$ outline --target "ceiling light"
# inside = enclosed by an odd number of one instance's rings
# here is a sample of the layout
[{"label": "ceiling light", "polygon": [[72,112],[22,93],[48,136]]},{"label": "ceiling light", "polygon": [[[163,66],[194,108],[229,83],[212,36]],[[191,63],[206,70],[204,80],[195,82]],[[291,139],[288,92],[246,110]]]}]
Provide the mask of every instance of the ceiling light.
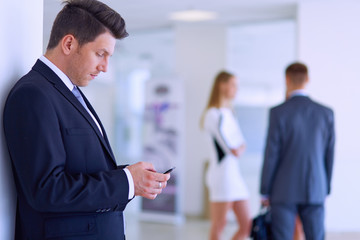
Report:
[{"label": "ceiling light", "polygon": [[201,21],[212,20],[216,18],[217,17],[217,13],[208,11],[194,10],[186,10],[188,11],[184,11],[174,12],[170,14],[170,18],[171,20],[182,21],[194,22],[195,21]]}]

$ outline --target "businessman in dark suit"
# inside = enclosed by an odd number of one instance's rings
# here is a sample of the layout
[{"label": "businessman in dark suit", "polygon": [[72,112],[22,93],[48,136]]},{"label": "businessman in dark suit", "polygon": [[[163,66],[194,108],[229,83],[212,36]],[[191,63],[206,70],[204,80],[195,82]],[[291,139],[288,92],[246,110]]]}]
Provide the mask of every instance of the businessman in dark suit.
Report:
[{"label": "businessman in dark suit", "polygon": [[333,166],[335,137],[334,130],[334,115],[332,110],[313,101],[308,97],[305,88],[309,80],[307,67],[300,63],[293,63],[286,70],[287,100],[282,104],[271,109],[267,141],[261,179],[261,193],[263,197],[263,204],[271,206],[272,228],[272,233],[275,240],[287,240],[293,239],[296,214],[301,218],[306,239],[317,240],[324,239],[324,200],[330,192],[330,186]]},{"label": "businessman in dark suit", "polygon": [[96,113],[86,98],[78,88],[85,86],[101,72],[106,72],[109,58],[113,54],[116,40],[127,36],[124,21],[119,14],[103,3],[93,0],[69,0],[57,16],[53,26],[47,52],[37,61],[32,70],[18,81],[9,94],[4,110],[4,131],[13,168],[18,195],[16,229],[16,239],[23,240],[62,239],[110,240],[125,239],[123,216],[123,211],[130,200],[135,196],[142,196],[153,200],[165,186],[170,175],[157,173],[151,164],[142,162],[129,166],[117,166],[105,131]]}]

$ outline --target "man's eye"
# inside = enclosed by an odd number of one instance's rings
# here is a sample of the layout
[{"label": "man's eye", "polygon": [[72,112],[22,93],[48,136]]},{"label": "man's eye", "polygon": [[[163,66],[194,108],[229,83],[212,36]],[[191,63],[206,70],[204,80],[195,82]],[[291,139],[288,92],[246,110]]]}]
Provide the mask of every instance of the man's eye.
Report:
[{"label": "man's eye", "polygon": [[98,53],[97,52],[97,56],[102,57],[104,56],[104,54]]}]

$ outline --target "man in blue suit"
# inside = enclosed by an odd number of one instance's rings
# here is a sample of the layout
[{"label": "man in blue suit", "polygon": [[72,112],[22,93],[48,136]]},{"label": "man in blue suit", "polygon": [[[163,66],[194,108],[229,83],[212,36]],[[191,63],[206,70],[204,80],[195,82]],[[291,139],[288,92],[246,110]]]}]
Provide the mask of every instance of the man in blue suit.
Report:
[{"label": "man in blue suit", "polygon": [[282,104],[271,109],[267,141],[261,179],[261,193],[263,197],[263,204],[271,203],[272,233],[275,240],[289,240],[293,238],[296,215],[300,216],[306,238],[310,240],[324,240],[324,202],[330,191],[334,154],[335,135],[334,130],[334,115],[332,110],[313,101],[308,97],[305,88],[309,80],[307,67],[300,63],[293,63],[286,70],[287,100]]},{"label": "man in blue suit", "polygon": [[60,239],[113,240],[125,240],[123,212],[129,201],[135,196],[142,196],[153,200],[165,187],[170,175],[157,173],[151,164],[142,162],[129,166],[117,166],[105,131],[96,113],[86,98],[78,88],[85,86],[101,72],[106,72],[109,58],[113,54],[116,40],[126,37],[125,23],[119,14],[104,4],[95,0],[68,0],[55,20],[46,54],[37,61],[32,70],[18,81],[9,94],[4,110],[4,130],[12,164],[18,195],[16,229],[15,239],[24,240]]}]

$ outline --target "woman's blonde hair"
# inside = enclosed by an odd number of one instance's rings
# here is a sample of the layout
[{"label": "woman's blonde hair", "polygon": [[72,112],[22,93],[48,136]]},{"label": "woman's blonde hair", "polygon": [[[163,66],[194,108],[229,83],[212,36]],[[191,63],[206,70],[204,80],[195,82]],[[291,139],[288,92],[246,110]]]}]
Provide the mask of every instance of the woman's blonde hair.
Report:
[{"label": "woman's blonde hair", "polygon": [[203,128],[204,126],[204,122],[205,114],[208,109],[212,107],[219,108],[221,107],[221,87],[220,89],[221,84],[226,83],[232,78],[234,77],[234,75],[230,73],[225,71],[220,71],[215,78],[210,94],[207,105],[201,117],[200,123],[200,127]]}]

